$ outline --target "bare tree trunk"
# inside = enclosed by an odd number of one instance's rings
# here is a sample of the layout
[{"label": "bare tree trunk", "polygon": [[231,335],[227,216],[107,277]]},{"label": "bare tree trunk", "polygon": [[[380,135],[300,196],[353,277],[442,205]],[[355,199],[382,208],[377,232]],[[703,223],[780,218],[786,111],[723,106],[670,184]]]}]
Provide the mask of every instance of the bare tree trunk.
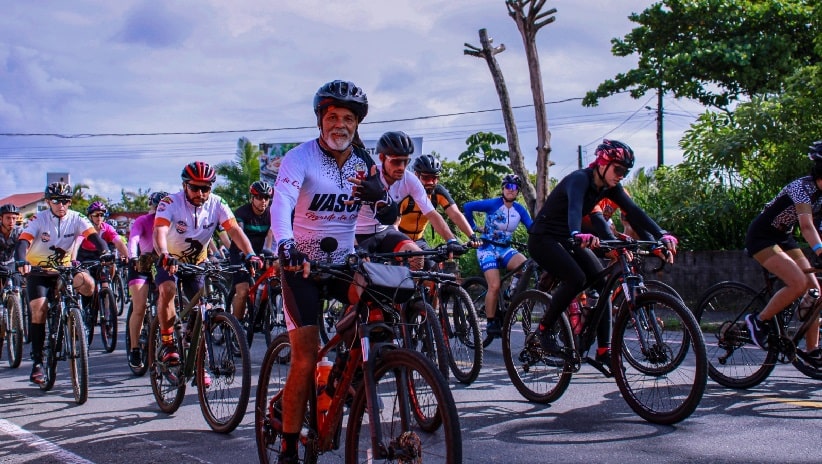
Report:
[{"label": "bare tree trunk", "polygon": [[[554,7],[543,13],[539,13],[546,0],[507,0],[506,5],[510,15],[514,20],[522,36],[529,68],[529,74],[534,104],[537,138],[536,157],[537,163],[536,194],[535,211],[539,211],[548,195],[550,184],[549,167],[555,163],[550,160],[551,147],[550,143],[551,137],[548,125],[538,51],[536,44],[536,34],[540,28],[555,21],[555,16],[542,19],[557,12]],[[524,11],[526,4],[529,8],[528,14]]]},{"label": "bare tree trunk", "polygon": [[509,148],[510,167],[523,181],[522,193],[527,206],[533,216],[537,201],[536,191],[528,176],[528,172],[521,152],[517,129],[510,100],[501,70],[494,56],[505,50],[504,43],[497,47],[492,47],[493,39],[489,39],[485,28],[479,30],[480,41],[482,48],[475,47],[467,43],[463,44],[467,47],[464,54],[486,59],[500,100],[506,131],[506,136]]}]

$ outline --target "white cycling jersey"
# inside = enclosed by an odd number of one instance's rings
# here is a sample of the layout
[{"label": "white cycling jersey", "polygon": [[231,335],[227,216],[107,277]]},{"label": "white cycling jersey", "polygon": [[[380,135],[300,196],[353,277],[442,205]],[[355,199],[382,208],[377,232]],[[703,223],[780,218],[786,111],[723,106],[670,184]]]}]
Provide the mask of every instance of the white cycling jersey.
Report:
[{"label": "white cycling jersey", "polygon": [[64,265],[70,264],[71,256],[70,250],[78,236],[87,237],[97,231],[87,218],[77,211],[69,210],[65,216],[61,218],[54,215],[49,209],[38,213],[30,219],[28,224],[18,239],[27,241],[31,244],[25,259],[32,265],[44,266],[50,256],[55,255],[55,250],[60,249],[66,252],[59,264]]},{"label": "white cycling jersey", "polygon": [[157,207],[154,223],[155,227],[160,226],[170,226],[167,238],[168,253],[186,263],[199,263],[207,259],[208,246],[219,224],[227,231],[237,225],[235,218],[230,208],[220,196],[212,193],[202,206],[196,207],[185,198],[185,191],[181,190],[162,199]]},{"label": "white cycling jersey", "polygon": [[271,208],[271,227],[277,242],[288,239],[294,239],[299,250],[314,260],[325,259],[329,256],[320,249],[320,241],[327,236],[337,239],[338,246],[331,256],[334,262],[341,262],[354,248],[354,230],[359,210],[359,204],[345,205],[351,196],[353,184],[346,179],[356,177],[358,171],[367,171],[374,162],[366,154],[353,152],[340,168],[334,157],[322,151],[316,139],[293,148],[283,158],[275,185]]},{"label": "white cycling jersey", "polygon": [[[403,176],[400,180],[396,181],[388,188],[388,193],[397,205],[404,199],[409,196],[413,198],[423,215],[433,211],[435,208],[431,202],[420,180],[415,175],[408,171],[405,171]],[[357,219],[356,234],[374,234],[394,226],[381,224],[375,216],[372,205],[368,204],[362,207],[361,213]],[[386,183],[381,171],[381,166],[378,165],[379,177],[385,187]]]}]

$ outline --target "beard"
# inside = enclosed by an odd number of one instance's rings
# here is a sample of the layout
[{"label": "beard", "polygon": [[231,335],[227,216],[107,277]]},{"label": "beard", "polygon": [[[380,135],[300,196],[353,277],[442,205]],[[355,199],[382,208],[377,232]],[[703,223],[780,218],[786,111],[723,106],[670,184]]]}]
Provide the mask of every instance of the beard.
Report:
[{"label": "beard", "polygon": [[322,139],[327,146],[332,150],[340,152],[344,151],[349,148],[353,140],[353,135],[344,129],[335,129],[335,130],[322,134]]}]

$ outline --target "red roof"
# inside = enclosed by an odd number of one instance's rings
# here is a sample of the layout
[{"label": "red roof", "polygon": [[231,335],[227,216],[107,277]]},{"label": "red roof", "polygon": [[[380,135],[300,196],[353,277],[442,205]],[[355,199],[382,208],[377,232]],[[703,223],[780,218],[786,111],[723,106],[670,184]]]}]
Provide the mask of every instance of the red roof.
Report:
[{"label": "red roof", "polygon": [[44,192],[39,192],[14,194],[5,198],[0,199],[0,205],[4,204],[11,203],[18,207],[23,207],[35,203],[44,199],[45,197]]}]

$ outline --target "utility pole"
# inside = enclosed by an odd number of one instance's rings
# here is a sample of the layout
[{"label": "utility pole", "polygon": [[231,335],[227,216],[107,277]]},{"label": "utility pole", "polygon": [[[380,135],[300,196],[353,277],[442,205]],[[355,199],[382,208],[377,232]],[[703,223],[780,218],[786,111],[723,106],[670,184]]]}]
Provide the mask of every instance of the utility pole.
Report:
[{"label": "utility pole", "polygon": [[582,150],[582,146],[580,145],[578,145],[578,168],[581,169],[582,169],[583,165]]},{"label": "utility pole", "polygon": [[657,131],[656,136],[657,140],[658,160],[657,167],[660,167],[664,165],[664,155],[663,132],[663,98],[664,92],[661,86],[658,90],[657,109]]}]

